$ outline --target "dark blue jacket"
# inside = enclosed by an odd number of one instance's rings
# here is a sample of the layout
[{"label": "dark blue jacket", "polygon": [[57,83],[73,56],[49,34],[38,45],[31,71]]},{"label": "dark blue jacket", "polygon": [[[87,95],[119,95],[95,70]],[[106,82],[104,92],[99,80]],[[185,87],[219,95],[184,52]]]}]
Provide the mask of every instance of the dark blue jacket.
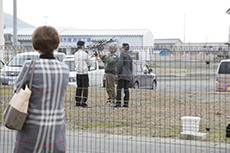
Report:
[{"label": "dark blue jacket", "polygon": [[131,81],[132,71],[132,59],[128,53],[129,52],[125,51],[121,53],[120,56],[118,63],[117,70],[118,79],[120,80],[121,79]]}]

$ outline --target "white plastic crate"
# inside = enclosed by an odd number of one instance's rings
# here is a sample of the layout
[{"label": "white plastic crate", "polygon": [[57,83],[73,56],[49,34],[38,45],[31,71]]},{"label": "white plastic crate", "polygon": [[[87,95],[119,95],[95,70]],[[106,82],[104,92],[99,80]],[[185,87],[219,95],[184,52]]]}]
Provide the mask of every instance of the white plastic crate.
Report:
[{"label": "white plastic crate", "polygon": [[183,116],[185,117],[181,117],[182,123],[182,129],[184,132],[187,131],[191,131],[198,132],[199,130],[199,125],[201,118],[199,117],[187,116]]}]

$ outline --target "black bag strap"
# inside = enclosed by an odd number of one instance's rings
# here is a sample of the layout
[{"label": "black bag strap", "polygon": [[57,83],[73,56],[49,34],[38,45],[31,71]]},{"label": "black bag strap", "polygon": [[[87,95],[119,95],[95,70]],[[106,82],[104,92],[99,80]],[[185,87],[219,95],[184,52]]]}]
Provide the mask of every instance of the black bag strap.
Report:
[{"label": "black bag strap", "polygon": [[32,65],[33,65],[31,73],[30,81],[29,85],[29,89],[31,90],[33,77],[34,74],[35,60],[32,60],[27,69],[24,76],[23,75],[23,79],[18,89],[17,90],[16,92],[17,94],[22,87],[23,86],[27,76],[28,76],[28,74]]},{"label": "black bag strap", "polygon": [[32,71],[31,72],[31,76],[29,86],[30,91],[32,88],[32,84],[34,73],[35,64],[35,60],[32,60],[33,64]]}]

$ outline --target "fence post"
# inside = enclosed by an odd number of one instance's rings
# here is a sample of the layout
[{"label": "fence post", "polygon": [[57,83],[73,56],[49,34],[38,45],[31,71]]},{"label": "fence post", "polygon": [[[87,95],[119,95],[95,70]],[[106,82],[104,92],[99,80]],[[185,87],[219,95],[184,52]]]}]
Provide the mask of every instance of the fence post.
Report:
[{"label": "fence post", "polygon": [[0,59],[3,59],[4,55],[4,46],[3,48],[4,44],[4,31],[3,33],[4,29],[4,24],[3,9],[3,0],[0,0]]}]

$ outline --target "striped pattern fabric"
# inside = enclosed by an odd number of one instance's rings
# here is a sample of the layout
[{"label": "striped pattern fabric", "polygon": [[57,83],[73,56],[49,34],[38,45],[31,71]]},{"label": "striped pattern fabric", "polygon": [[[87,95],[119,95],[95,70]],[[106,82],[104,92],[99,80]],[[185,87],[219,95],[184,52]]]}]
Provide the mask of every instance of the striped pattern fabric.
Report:
[{"label": "striped pattern fabric", "polygon": [[[64,108],[63,104],[64,100],[64,96],[68,83],[69,75],[69,71],[67,66],[57,60],[53,59],[40,59],[36,61],[34,74],[34,78],[32,84],[32,93],[29,106],[28,116],[22,130],[17,132],[16,140],[15,144],[14,153],[62,153],[66,152],[66,144],[65,125]],[[25,72],[28,67],[30,61],[25,63],[25,64],[15,83],[15,89],[19,86],[21,82]],[[29,73],[27,80],[29,82],[30,75]]]}]

